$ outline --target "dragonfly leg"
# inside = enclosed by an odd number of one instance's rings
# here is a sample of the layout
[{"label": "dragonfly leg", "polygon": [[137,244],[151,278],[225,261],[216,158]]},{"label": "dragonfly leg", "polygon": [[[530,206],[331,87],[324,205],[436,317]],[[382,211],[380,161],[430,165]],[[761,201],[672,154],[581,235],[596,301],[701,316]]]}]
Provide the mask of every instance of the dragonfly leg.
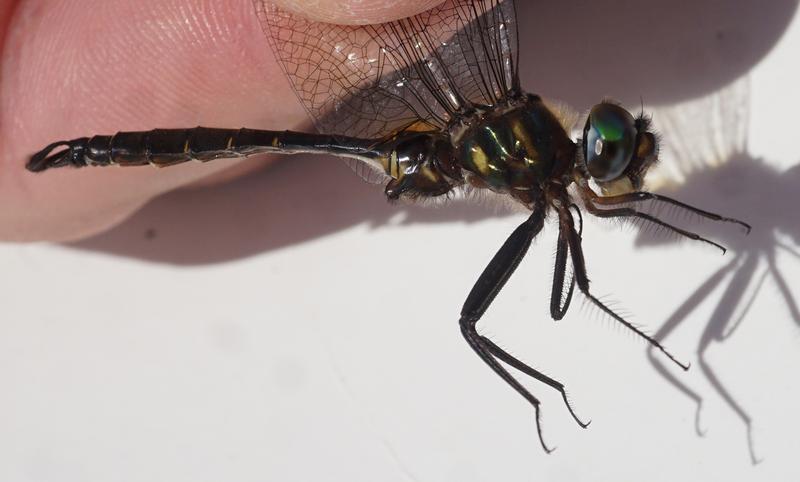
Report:
[{"label": "dragonfly leg", "polygon": [[551,453],[554,449],[549,448],[544,441],[542,433],[540,415],[540,401],[534,396],[511,375],[494,357],[487,348],[483,338],[477,332],[475,328],[476,321],[471,321],[462,317],[460,322],[462,334],[470,346],[483,361],[499,376],[532,405],[535,411],[535,419],[538,437],[543,448],[546,453]]},{"label": "dragonfly leg", "polygon": [[667,229],[687,238],[709,244],[721,250],[723,254],[728,250],[723,246],[697,234],[680,228],[665,222],[649,214],[641,212],[633,208],[627,207],[614,208],[610,209],[600,208],[587,201],[586,207],[589,212],[597,217],[606,218],[610,218],[631,217],[641,219]]},{"label": "dragonfly leg", "polygon": [[704,218],[714,221],[736,224],[743,227],[748,235],[752,228],[749,224],[737,219],[722,216],[718,214],[703,210],[666,196],[644,191],[638,191],[621,195],[609,196],[598,196],[595,192],[586,193],[584,188],[584,193],[589,194],[593,201],[598,204],[607,206],[625,204],[636,202],[649,201],[674,206]]},{"label": "dragonfly leg", "polygon": [[591,302],[605,313],[629,329],[652,345],[684,370],[688,370],[690,366],[679,361],[670,353],[655,339],[645,333],[640,329],[617,314],[598,299],[589,291],[589,279],[587,273],[582,249],[580,236],[575,229],[573,218],[569,210],[564,208],[558,208],[561,228],[566,231],[569,243],[569,249],[572,260],[577,284],[579,289]]},{"label": "dragonfly leg", "polygon": [[[542,434],[540,419],[540,401],[527,390],[500,362],[501,361],[534,378],[545,383],[561,392],[563,397],[567,400],[563,385],[532,368],[510,355],[490,340],[477,332],[476,325],[524,257],[534,237],[541,231],[544,221],[544,208],[539,208],[511,234],[481,275],[467,298],[461,313],[460,324],[462,334],[469,345],[484,362],[499,376],[534,407],[538,434],[542,446],[547,453],[552,452],[545,443]],[[567,402],[568,409],[582,427],[587,425],[579,420]]]},{"label": "dragonfly leg", "polygon": [[[552,318],[557,321],[562,319],[565,315],[571,302],[575,286],[575,278],[572,273],[569,280],[569,287],[564,294],[565,287],[567,260],[569,254],[568,241],[565,230],[560,229],[559,233],[551,294],[550,310]],[[579,235],[582,234],[582,219],[580,211],[575,205],[572,205],[580,220]]]},{"label": "dragonfly leg", "polygon": [[557,245],[556,258],[551,292],[550,311],[552,318],[557,321],[562,319],[567,312],[574,290],[574,278],[569,281],[569,286],[568,291],[564,295],[565,285],[566,264],[568,255],[568,243],[566,237],[560,233]]},{"label": "dragonfly leg", "polygon": [[587,428],[591,422],[583,422],[577,415],[570,403],[563,383],[551,378],[526,364],[504,350],[486,337],[480,336],[481,339],[491,354],[503,362],[525,374],[555,389],[560,393],[569,412],[578,425],[583,428]]}]

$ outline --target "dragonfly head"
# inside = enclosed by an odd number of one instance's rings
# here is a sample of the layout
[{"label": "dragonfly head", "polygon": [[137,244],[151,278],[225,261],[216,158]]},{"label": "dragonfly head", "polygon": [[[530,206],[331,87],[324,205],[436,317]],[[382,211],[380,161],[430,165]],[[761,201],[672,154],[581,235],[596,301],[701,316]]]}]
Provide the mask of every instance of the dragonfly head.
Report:
[{"label": "dragonfly head", "polygon": [[591,109],[583,131],[580,165],[581,170],[597,183],[605,193],[610,194],[640,190],[647,171],[657,161],[658,143],[656,135],[650,131],[650,119],[642,113],[636,119],[626,110],[615,103],[604,101]]}]

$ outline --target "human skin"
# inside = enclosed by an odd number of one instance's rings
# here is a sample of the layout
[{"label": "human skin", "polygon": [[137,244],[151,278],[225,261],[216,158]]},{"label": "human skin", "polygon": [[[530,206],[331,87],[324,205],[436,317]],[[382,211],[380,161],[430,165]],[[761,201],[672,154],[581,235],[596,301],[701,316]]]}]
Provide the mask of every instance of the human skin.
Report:
[{"label": "human skin", "polygon": [[[270,160],[260,159],[216,161],[208,164],[188,163],[164,169],[150,167],[61,169],[32,174],[23,168],[29,156],[51,142],[85,136],[160,127],[246,127],[266,129],[310,129],[308,119],[273,56],[249,0],[0,0],[0,37],[2,41],[0,83],[0,241],[65,241],[83,238],[111,228],[163,193],[198,183],[214,183],[252,171]],[[442,0],[281,0],[285,7],[315,20],[351,24],[376,23],[405,17],[433,7]]]}]

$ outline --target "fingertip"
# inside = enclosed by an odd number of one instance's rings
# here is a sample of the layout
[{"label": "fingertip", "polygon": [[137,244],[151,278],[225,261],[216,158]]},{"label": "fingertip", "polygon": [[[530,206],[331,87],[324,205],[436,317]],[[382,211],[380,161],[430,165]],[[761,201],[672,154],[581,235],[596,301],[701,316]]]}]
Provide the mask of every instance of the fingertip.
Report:
[{"label": "fingertip", "polygon": [[382,23],[412,16],[432,8],[442,3],[445,0],[407,0],[400,2],[393,0],[271,0],[280,7],[310,20],[328,23],[357,25]]}]

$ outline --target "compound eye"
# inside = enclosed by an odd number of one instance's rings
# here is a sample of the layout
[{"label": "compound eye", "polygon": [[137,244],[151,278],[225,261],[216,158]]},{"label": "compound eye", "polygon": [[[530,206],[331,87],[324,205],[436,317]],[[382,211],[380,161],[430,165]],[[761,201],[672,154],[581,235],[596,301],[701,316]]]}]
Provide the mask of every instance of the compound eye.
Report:
[{"label": "compound eye", "polygon": [[584,130],[584,156],[589,174],[598,181],[604,182],[616,179],[624,172],[633,157],[637,132],[633,117],[625,109],[613,104],[604,103],[595,106],[591,111]]}]

